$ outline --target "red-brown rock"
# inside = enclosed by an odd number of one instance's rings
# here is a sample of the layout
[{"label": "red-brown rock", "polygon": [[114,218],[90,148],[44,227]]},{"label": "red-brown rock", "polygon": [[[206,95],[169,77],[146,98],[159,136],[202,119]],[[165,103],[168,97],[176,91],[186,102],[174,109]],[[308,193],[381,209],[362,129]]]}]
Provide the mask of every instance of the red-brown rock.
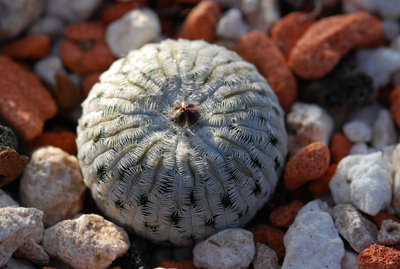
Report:
[{"label": "red-brown rock", "polygon": [[333,16],[322,19],[311,26],[298,41],[291,51],[289,58],[289,64],[293,71],[300,77],[306,79],[315,79],[323,76],[332,70],[339,61],[341,57],[352,49],[380,44],[383,42],[383,31],[380,21],[375,17],[365,12],[359,12],[357,13]]},{"label": "red-brown rock", "polygon": [[192,40],[202,39],[206,41],[211,43],[215,41],[216,35],[216,26],[221,13],[219,6],[215,3],[211,1],[202,1],[195,6],[186,18],[181,27],[178,37],[187,39]]},{"label": "red-brown rock", "polygon": [[289,160],[286,166],[284,177],[284,183],[287,189],[291,190],[295,189],[299,187],[308,181],[317,179],[326,173],[329,167],[330,159],[330,155],[329,148],[322,142],[315,142],[307,146],[302,149],[292,157]]},{"label": "red-brown rock", "polygon": [[295,11],[288,14],[275,23],[271,29],[271,38],[276,44],[286,58],[288,58],[290,52],[295,45],[298,40],[303,34],[314,22],[314,18],[307,18],[307,13]]},{"label": "red-brown rock", "polygon": [[387,247],[380,245],[372,245],[360,253],[359,254],[357,260],[358,265],[359,269],[400,269],[400,251],[393,248]]},{"label": "red-brown rock", "polygon": [[268,81],[278,98],[281,105],[285,112],[289,111],[290,107],[297,97],[297,83],[293,74],[287,65],[285,58],[274,42],[264,34],[257,31],[253,31],[243,36],[242,36],[237,45],[237,52],[246,60],[254,64],[258,70]]},{"label": "red-brown rock", "polygon": [[277,227],[283,227],[288,228],[293,222],[298,212],[304,205],[305,204],[300,201],[294,201],[288,205],[282,206],[277,207],[269,216],[269,220],[271,224]]}]

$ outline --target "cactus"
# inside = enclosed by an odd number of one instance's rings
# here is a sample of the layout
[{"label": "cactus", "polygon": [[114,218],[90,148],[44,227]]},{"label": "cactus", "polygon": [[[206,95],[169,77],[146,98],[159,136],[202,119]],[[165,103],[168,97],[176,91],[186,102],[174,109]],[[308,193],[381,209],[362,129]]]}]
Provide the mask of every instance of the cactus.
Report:
[{"label": "cactus", "polygon": [[113,63],[109,70],[102,74],[99,83],[95,84],[83,104],[83,113],[77,129],[78,157],[86,185],[91,189],[92,195],[98,206],[106,215],[130,230],[153,241],[178,245],[188,245],[226,228],[245,225],[267,201],[271,197],[283,168],[287,149],[287,136],[284,125],[283,112],[274,93],[265,78],[261,76],[253,65],[241,59],[236,53],[219,46],[200,41],[180,40],[165,40],[158,44],[148,44]]}]

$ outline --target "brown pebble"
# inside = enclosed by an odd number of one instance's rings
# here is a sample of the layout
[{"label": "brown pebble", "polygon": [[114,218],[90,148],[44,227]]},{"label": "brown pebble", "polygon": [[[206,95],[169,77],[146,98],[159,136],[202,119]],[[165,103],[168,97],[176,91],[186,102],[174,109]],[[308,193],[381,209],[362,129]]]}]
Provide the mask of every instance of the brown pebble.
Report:
[{"label": "brown pebble", "polygon": [[47,35],[43,34],[37,34],[35,35],[29,35],[20,39],[7,44],[0,48],[0,52],[5,54],[15,59],[39,59],[45,56],[49,52],[50,48],[50,39]]},{"label": "brown pebble", "polygon": [[318,178],[325,174],[328,169],[330,161],[330,153],[328,148],[325,143],[321,142],[315,142],[307,146],[302,149],[292,157],[289,160],[286,166],[284,177],[284,183],[286,188],[290,190],[296,189],[308,181],[317,179]]},{"label": "brown pebble", "polygon": [[29,153],[30,153],[37,148],[43,146],[49,145],[60,148],[65,151],[72,155],[77,155],[77,149],[75,141],[76,139],[76,134],[72,132],[65,130],[56,130],[54,131],[46,131],[44,132],[33,140],[32,141],[28,141],[24,143],[24,149]]},{"label": "brown pebble", "polygon": [[321,77],[325,75],[333,69],[339,61],[341,57],[352,49],[379,44],[383,43],[383,31],[380,21],[375,17],[366,12],[357,12],[357,13],[333,16],[322,19],[309,27],[293,48],[289,56],[289,65],[298,76],[305,79],[313,79]]},{"label": "brown pebble", "polygon": [[178,37],[193,40],[203,39],[204,40],[211,43],[215,41],[216,35],[216,26],[221,13],[219,6],[215,3],[211,1],[202,1],[195,6],[187,16],[181,27]]},{"label": "brown pebble", "polygon": [[282,52],[285,57],[288,58],[290,52],[298,40],[309,27],[314,23],[314,19],[310,18],[306,20],[307,13],[295,11],[288,14],[275,23],[271,29],[271,39],[276,43],[278,47]]},{"label": "brown pebble", "polygon": [[70,78],[67,74],[57,73],[53,76],[56,82],[56,86],[54,90],[54,96],[59,108],[69,110],[67,109],[72,109],[80,105],[81,101],[82,101],[81,90],[77,83]]},{"label": "brown pebble", "polygon": [[359,269],[400,269],[400,251],[393,248],[387,247],[380,245],[374,244],[364,250],[358,255],[357,262]]},{"label": "brown pebble", "polygon": [[263,34],[255,30],[241,37],[238,43],[236,50],[241,57],[255,65],[260,73],[266,78],[277,96],[281,105],[285,112],[288,112],[292,103],[296,100],[297,94],[297,82],[292,72],[289,68],[283,55],[274,42],[264,34]]},{"label": "brown pebble", "polygon": [[94,21],[96,22],[86,22],[71,24],[65,28],[64,35],[67,39],[60,44],[60,54],[64,64],[76,73],[84,75],[95,72],[104,71],[108,68],[115,59],[115,58],[108,47],[104,37],[105,31],[105,27],[103,23]]},{"label": "brown pebble", "polygon": [[0,146],[0,187],[4,186],[17,178],[22,174],[26,167],[28,162],[28,156],[21,156],[13,149],[9,147],[4,146]]},{"label": "brown pebble", "polygon": [[269,216],[269,220],[272,225],[276,227],[283,227],[288,228],[293,222],[298,212],[304,205],[305,204],[300,201],[294,201],[288,205],[282,206],[277,207]]},{"label": "brown pebble", "polygon": [[25,67],[20,65],[4,55],[0,55],[0,116],[20,135],[26,140],[31,140],[42,133],[44,121],[51,118],[57,113],[58,109],[55,102],[50,93],[41,83],[38,77]]}]

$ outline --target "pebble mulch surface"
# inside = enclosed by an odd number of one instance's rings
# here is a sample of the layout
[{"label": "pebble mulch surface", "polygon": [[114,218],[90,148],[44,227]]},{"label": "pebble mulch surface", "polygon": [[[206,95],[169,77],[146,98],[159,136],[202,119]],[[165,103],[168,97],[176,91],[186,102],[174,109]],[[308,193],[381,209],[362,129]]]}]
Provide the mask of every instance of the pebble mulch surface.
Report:
[{"label": "pebble mulch surface", "polygon": [[[400,110],[400,2],[391,0],[302,0],[218,0],[210,1],[188,0],[119,1],[103,0],[30,0],[0,1],[0,268],[187,268],[400,268],[400,148],[399,144]],[[286,167],[273,197],[246,227],[225,230],[191,247],[175,247],[155,245],[147,240],[128,233],[102,216],[83,183],[76,155],[76,125],[81,113],[80,105],[100,76],[115,60],[148,43],[160,41],[167,38],[202,39],[234,50],[247,61],[253,63],[270,84],[286,114],[286,125],[290,139]]]}]

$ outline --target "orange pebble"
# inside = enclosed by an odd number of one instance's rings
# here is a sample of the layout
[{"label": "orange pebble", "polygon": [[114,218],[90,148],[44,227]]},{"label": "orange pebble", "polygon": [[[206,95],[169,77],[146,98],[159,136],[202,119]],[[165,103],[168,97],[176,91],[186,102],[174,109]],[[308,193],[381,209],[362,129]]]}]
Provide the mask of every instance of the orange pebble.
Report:
[{"label": "orange pebble", "polygon": [[102,73],[100,72],[96,72],[91,74],[90,74],[84,77],[83,81],[82,82],[83,96],[86,97],[91,89],[95,83],[99,81],[99,78]]},{"label": "orange pebble", "polygon": [[314,23],[314,19],[305,19],[307,14],[303,12],[299,12],[295,11],[297,12],[292,12],[285,16],[275,23],[271,29],[271,39],[275,41],[278,47],[282,52],[287,59],[291,50],[294,46],[297,41],[310,26]]},{"label": "orange pebble", "polygon": [[0,55],[0,116],[7,122],[26,140],[31,140],[42,133],[44,121],[54,116],[58,110],[55,102],[51,95],[42,85],[38,77],[29,70],[21,66],[6,56]]},{"label": "orange pebble", "polygon": [[365,12],[359,12],[351,14],[338,15],[325,18],[311,25],[294,46],[289,56],[289,65],[299,77],[306,79],[315,79],[323,76],[332,70],[339,61],[341,57],[352,49],[362,47],[378,44],[383,42],[383,31],[380,21],[375,17]]},{"label": "orange pebble", "polygon": [[328,193],[330,191],[329,187],[329,183],[331,179],[335,173],[337,168],[337,163],[333,163],[328,169],[326,173],[319,178],[310,182],[309,186],[309,191],[314,194],[319,195]]},{"label": "orange pebble", "polygon": [[390,106],[391,114],[398,128],[399,126],[400,128],[400,86],[396,86],[393,90],[390,95]]},{"label": "orange pebble", "polygon": [[120,18],[128,12],[135,8],[138,4],[137,1],[127,1],[123,2],[117,2],[105,8],[101,14],[102,21],[107,24],[116,20]]},{"label": "orange pebble", "polygon": [[39,59],[45,56],[48,52],[50,48],[50,39],[47,35],[41,34],[34,35],[29,35],[25,37],[5,45],[0,49],[0,53],[3,53],[13,58],[18,59]]},{"label": "orange pebble", "polygon": [[35,149],[41,146],[50,145],[60,148],[72,155],[75,155],[77,152],[76,141],[75,143],[76,138],[76,134],[66,130],[61,131],[48,131],[44,132],[33,140],[25,143],[24,147],[25,147],[26,151],[30,153]]},{"label": "orange pebble", "polygon": [[395,217],[394,215],[390,214],[385,211],[380,211],[378,214],[373,217],[374,220],[378,227],[379,228],[380,228],[383,221],[383,220],[388,219],[390,219],[396,222],[400,223],[400,220]]},{"label": "orange pebble", "polygon": [[289,111],[290,107],[295,100],[297,95],[297,83],[293,74],[287,65],[284,56],[273,41],[267,37],[268,36],[255,30],[243,36],[242,36],[237,45],[237,52],[246,60],[254,64],[258,70],[268,81],[278,98],[281,105],[285,112]]},{"label": "orange pebble", "polygon": [[198,268],[194,266],[192,260],[186,260],[178,262],[173,261],[169,260],[163,260],[159,265],[158,269],[159,268],[168,269],[172,268],[177,269],[195,269]]},{"label": "orange pebble", "polygon": [[352,146],[352,144],[348,139],[348,138],[341,133],[337,132],[333,134],[331,141],[330,148],[332,161],[335,163],[339,163],[339,161],[348,155]]},{"label": "orange pebble", "polygon": [[393,248],[387,247],[380,245],[374,244],[359,253],[357,260],[358,268],[361,269],[400,269],[400,251]]},{"label": "orange pebble", "polygon": [[315,180],[325,174],[328,169],[330,161],[330,155],[329,148],[322,142],[315,142],[303,148],[297,153],[292,157],[289,160],[286,166],[284,177],[284,183],[287,189],[292,190],[298,188],[306,182],[311,180]]},{"label": "orange pebble", "polygon": [[271,224],[277,227],[284,227],[288,228],[293,222],[298,212],[304,205],[305,204],[300,201],[294,201],[288,205],[284,206],[280,206],[275,209],[269,216],[269,220]]},{"label": "orange pebble", "polygon": [[188,15],[183,23],[178,36],[181,38],[192,40],[202,39],[206,41],[211,43],[215,41],[216,35],[216,26],[221,13],[219,6],[215,3],[211,1],[202,1],[196,5]]},{"label": "orange pebble", "polygon": [[253,239],[255,243],[258,242],[262,243],[268,246],[274,250],[277,254],[279,260],[283,260],[283,259],[285,255],[285,249],[283,241],[283,238],[285,234],[282,230],[276,228],[266,224],[259,224],[249,229],[249,231],[253,233]]},{"label": "orange pebble", "polygon": [[75,72],[84,75],[95,72],[103,71],[107,69],[115,59],[115,58],[108,47],[104,37],[105,27],[102,22],[85,22],[72,24],[65,28],[64,35],[69,39],[61,43],[60,50],[61,58],[66,66]]}]

